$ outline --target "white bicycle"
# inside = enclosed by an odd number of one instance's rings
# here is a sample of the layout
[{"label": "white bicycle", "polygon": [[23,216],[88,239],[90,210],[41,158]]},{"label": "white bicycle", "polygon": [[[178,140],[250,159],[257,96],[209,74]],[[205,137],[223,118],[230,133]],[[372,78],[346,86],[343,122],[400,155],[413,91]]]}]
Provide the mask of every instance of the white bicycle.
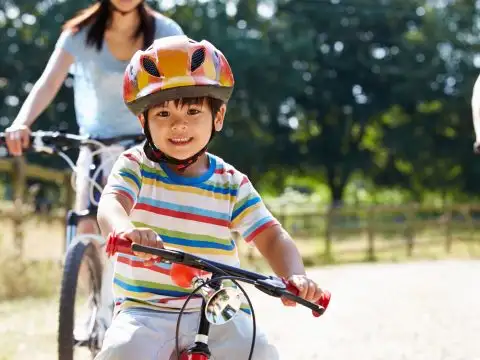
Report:
[{"label": "white bicycle", "polygon": [[[98,313],[101,307],[102,291],[112,291],[107,288],[102,290],[102,280],[104,273],[105,258],[104,253],[105,239],[99,234],[85,234],[77,235],[77,225],[80,219],[91,217],[96,217],[96,208],[102,189],[102,174],[109,161],[114,162],[116,158],[110,153],[110,147],[119,143],[126,148],[144,142],[144,135],[127,135],[104,139],[98,139],[66,133],[37,131],[31,134],[31,145],[28,151],[41,152],[62,157],[72,170],[72,186],[74,186],[77,169],[74,162],[65,152],[70,149],[77,149],[83,146],[88,146],[92,152],[93,163],[88,178],[89,186],[90,208],[80,213],[69,209],[66,220],[66,248],[60,292],[58,327],[58,360],[72,360],[85,349],[93,358],[101,348],[105,327]],[[4,142],[5,134],[0,132],[0,142]],[[105,160],[105,155],[111,155],[110,159]],[[113,303],[108,305],[113,310]]]}]

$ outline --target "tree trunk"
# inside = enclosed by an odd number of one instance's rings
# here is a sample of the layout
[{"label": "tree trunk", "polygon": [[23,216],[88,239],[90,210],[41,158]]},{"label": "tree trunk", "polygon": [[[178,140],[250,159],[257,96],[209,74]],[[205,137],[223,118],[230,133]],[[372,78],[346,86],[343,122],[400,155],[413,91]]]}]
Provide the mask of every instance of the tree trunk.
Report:
[{"label": "tree trunk", "polygon": [[331,198],[331,205],[334,207],[338,207],[342,205],[343,203],[343,195],[345,188],[345,184],[343,183],[341,184],[330,184]]}]

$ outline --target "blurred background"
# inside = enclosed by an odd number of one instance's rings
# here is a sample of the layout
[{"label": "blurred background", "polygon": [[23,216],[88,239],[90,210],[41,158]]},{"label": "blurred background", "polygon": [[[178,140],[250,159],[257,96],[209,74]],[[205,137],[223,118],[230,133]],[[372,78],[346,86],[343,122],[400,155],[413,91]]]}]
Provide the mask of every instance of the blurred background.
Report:
[{"label": "blurred background", "polygon": [[[158,0],[149,4],[178,22],[188,36],[198,40],[209,39],[225,53],[234,71],[236,86],[222,135],[216,138],[211,150],[247,174],[265,198],[269,207],[296,239],[306,263],[313,266],[351,262],[394,261],[452,257],[464,259],[480,257],[480,236],[476,233],[480,223],[480,159],[473,154],[474,135],[470,103],[473,85],[480,69],[479,24],[480,2],[457,0]],[[70,173],[62,159],[35,154],[14,160],[0,148],[0,262],[0,316],[22,309],[42,308],[54,310],[64,251],[64,220],[74,195],[70,183]],[[60,33],[61,24],[92,2],[85,0],[1,0],[0,8],[0,132],[11,124],[24,100],[43,70]],[[72,80],[68,79],[53,102],[32,128],[77,133],[73,107]],[[0,359],[13,359],[20,346],[29,347],[22,334],[1,343]],[[253,268],[264,269],[255,250],[243,246],[244,263]],[[41,327],[31,331],[51,340],[55,332]],[[11,317],[7,324],[17,324]],[[6,331],[16,326],[6,325]]]}]

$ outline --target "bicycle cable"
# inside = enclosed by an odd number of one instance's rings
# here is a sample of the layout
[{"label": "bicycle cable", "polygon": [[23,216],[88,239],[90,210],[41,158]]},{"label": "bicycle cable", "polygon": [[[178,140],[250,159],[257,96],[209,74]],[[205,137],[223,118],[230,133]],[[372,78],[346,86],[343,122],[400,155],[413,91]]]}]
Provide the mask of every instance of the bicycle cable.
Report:
[{"label": "bicycle cable", "polygon": [[[68,155],[67,155],[62,151],[57,150],[57,154],[65,160],[72,171],[71,180],[71,185],[74,191],[77,191],[75,181],[78,174],[78,168],[73,162]],[[94,199],[94,193],[95,189],[101,193],[103,191],[103,187],[97,183],[94,178],[88,175],[84,175],[83,178],[89,183],[90,187],[89,194],[90,200]],[[98,201],[93,201],[93,205],[98,205]]]},{"label": "bicycle cable", "polygon": [[248,360],[251,360],[252,358],[255,345],[256,335],[256,321],[255,314],[252,303],[246,291],[236,280],[242,281],[248,283],[252,284],[255,282],[253,280],[247,279],[241,277],[229,275],[223,270],[210,264],[207,265],[218,271],[228,275],[213,278],[205,282],[193,290],[188,296],[179,313],[176,326],[175,341],[176,357],[180,360],[179,337],[179,333],[181,318],[185,311],[186,306],[193,297],[200,289],[213,283],[220,280],[231,280],[241,290],[245,297],[247,301],[251,311],[253,326],[253,336],[249,355]]},{"label": "bicycle cable", "polygon": [[[107,146],[100,142],[95,140],[85,140],[84,144],[90,144],[94,145],[98,147],[98,149],[92,152],[91,157],[92,157],[105,153],[110,156],[98,166],[92,176],[84,174],[83,178],[89,183],[89,199],[92,205],[98,206],[98,202],[95,198],[95,190],[100,193],[103,191],[103,187],[95,180],[100,173],[105,168],[115,162],[116,158],[112,153],[112,146]],[[76,181],[78,174],[78,168],[71,159],[66,153],[60,150],[56,150],[57,154],[64,159],[72,171],[71,180],[71,186],[75,192],[77,190]]]}]

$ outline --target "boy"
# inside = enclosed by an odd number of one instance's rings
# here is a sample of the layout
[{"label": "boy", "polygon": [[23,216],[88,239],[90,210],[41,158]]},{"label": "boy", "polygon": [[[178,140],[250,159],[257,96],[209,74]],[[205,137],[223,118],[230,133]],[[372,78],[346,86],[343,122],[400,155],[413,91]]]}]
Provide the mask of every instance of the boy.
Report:
[{"label": "boy", "polygon": [[[197,42],[182,35],[158,40],[148,49],[135,54],[126,70],[124,80],[124,99],[129,108],[140,120],[147,139],[145,145],[124,152],[115,165],[99,204],[98,221],[105,237],[112,232],[143,245],[174,248],[235,266],[240,266],[234,239],[238,233],[248,242],[252,242],[267,260],[276,274],[287,279],[298,288],[303,298],[315,302],[322,296],[322,292],[315,282],[306,277],[301,257],[293,241],[267,209],[247,177],[221,159],[205,151],[215,133],[222,129],[227,103],[233,90],[234,80],[229,64],[223,54],[207,41]],[[168,275],[168,265],[154,262],[150,255],[138,253],[133,256],[119,253],[116,260],[114,286],[116,298],[116,315],[106,335],[98,360],[115,359],[168,360],[174,351],[176,319],[189,291],[175,286]],[[209,342],[213,357],[217,359],[243,360],[248,357],[252,333],[252,325],[249,316],[241,312],[226,325],[211,327]],[[189,302],[180,340],[182,345],[191,344],[198,324],[201,299]],[[278,353],[261,332],[257,332],[254,359],[278,359]]]}]

